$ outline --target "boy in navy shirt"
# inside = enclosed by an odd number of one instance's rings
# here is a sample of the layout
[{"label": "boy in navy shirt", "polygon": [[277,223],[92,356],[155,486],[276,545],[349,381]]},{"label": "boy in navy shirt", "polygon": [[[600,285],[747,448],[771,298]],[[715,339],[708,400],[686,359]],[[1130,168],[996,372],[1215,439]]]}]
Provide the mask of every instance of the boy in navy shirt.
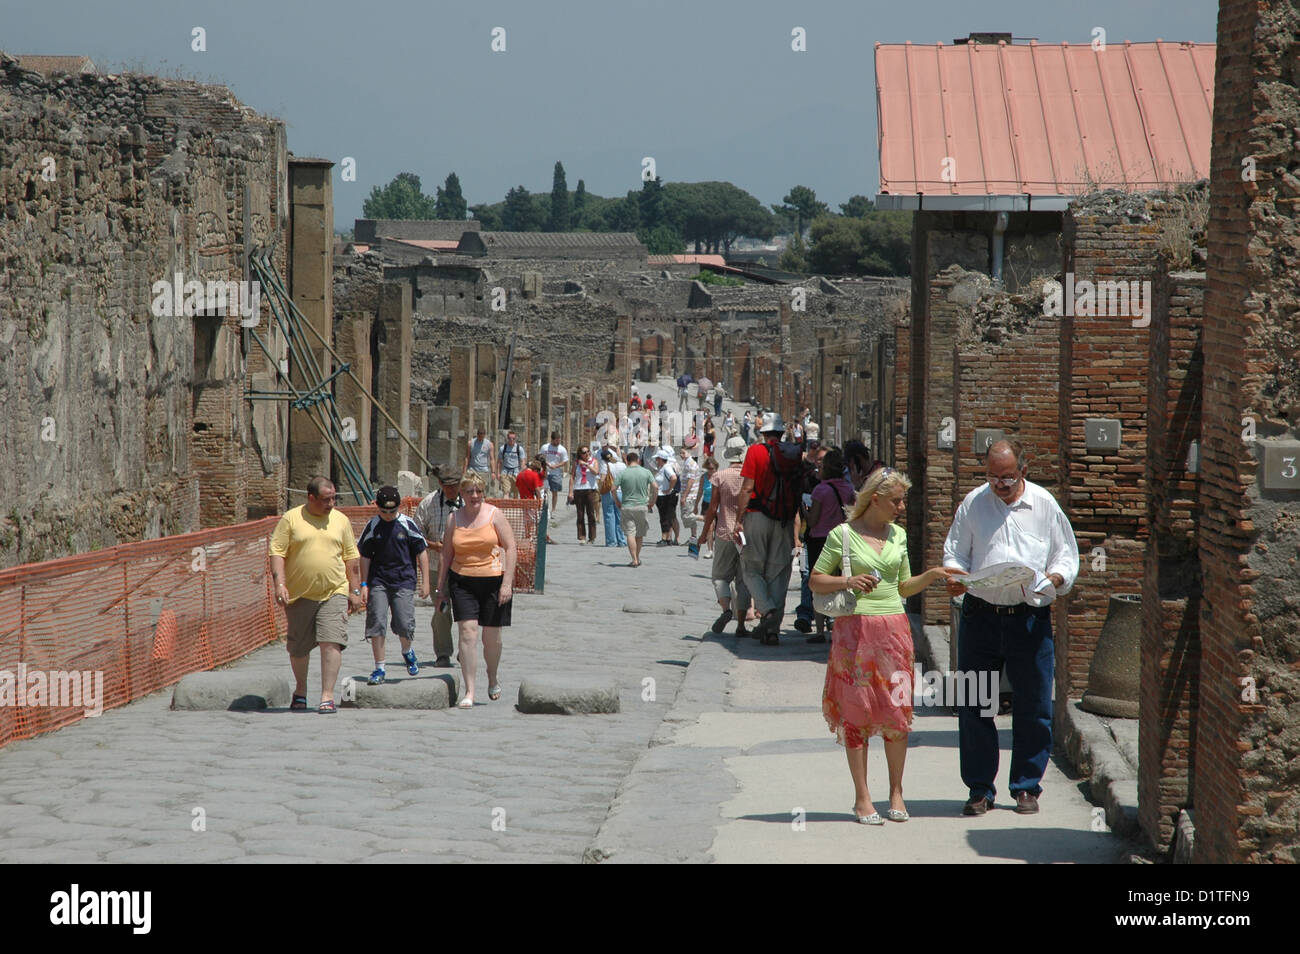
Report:
[{"label": "boy in navy shirt", "polygon": [[361,557],[360,570],[367,611],[365,637],[371,641],[376,668],[368,680],[370,685],[382,684],[385,678],[384,648],[390,610],[393,628],[400,640],[403,657],[410,675],[418,674],[419,668],[412,646],[414,631],[414,598],[419,570],[420,597],[427,599],[431,593],[426,542],[413,518],[397,512],[401,501],[398,489],[385,485],[378,492],[375,500],[379,513],[366,524],[357,545]]}]

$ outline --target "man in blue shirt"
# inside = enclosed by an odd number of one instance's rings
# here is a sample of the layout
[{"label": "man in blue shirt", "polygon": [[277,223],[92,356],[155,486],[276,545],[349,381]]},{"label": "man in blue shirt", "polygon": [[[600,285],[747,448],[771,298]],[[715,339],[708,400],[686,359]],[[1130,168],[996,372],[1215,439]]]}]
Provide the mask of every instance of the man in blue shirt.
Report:
[{"label": "man in blue shirt", "polygon": [[419,669],[412,645],[414,630],[414,599],[419,569],[420,598],[428,598],[430,590],[427,544],[418,526],[411,517],[397,512],[401,502],[398,489],[385,485],[378,492],[375,500],[379,513],[367,523],[358,542],[363,593],[367,608],[365,637],[371,641],[376,668],[367,682],[372,685],[382,684],[385,678],[384,648],[390,611],[393,629],[399,636],[403,657],[410,675],[418,675]]}]

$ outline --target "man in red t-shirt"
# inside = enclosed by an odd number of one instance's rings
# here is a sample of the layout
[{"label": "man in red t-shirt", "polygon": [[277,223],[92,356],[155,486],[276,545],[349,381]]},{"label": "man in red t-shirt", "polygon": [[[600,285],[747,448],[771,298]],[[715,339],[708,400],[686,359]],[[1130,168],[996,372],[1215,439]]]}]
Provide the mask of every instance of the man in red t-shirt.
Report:
[{"label": "man in red t-shirt", "polygon": [[647,394],[644,407],[647,414],[653,411],[655,406],[652,396]]},{"label": "man in red t-shirt", "polygon": [[742,483],[739,498],[745,511],[737,525],[736,540],[743,543],[740,553],[741,570],[755,608],[762,617],[751,633],[766,645],[777,645],[792,568],[792,554],[794,542],[794,520],[779,521],[762,512],[759,502],[765,500],[777,481],[771,460],[785,428],[779,413],[764,413],[759,429],[765,442],[749,447],[741,469]]},{"label": "man in red t-shirt", "polygon": [[[544,493],[543,489],[545,482],[542,472],[545,466],[541,461],[534,459],[518,475],[514,480],[521,500],[544,499]],[[534,533],[534,521],[530,519],[525,522],[526,538],[531,538]]]}]

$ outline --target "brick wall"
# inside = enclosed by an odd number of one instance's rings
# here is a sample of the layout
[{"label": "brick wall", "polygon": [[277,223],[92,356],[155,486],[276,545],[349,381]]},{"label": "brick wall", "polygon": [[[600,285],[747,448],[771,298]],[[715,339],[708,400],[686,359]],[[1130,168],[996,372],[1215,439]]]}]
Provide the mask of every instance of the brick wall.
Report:
[{"label": "brick wall", "polygon": [[1202,358],[1201,347],[1205,281],[1202,273],[1168,273],[1161,269],[1154,280],[1155,305],[1151,324],[1150,399],[1148,411],[1147,518],[1149,533],[1142,590],[1141,683],[1139,749],[1139,819],[1148,841],[1162,850],[1171,844],[1178,812],[1191,804],[1190,773],[1195,741],[1200,652],[1199,630],[1200,578],[1196,531],[1199,512],[1196,475],[1188,469],[1188,455],[1201,427]]},{"label": "brick wall", "polygon": [[[955,415],[955,404],[952,345],[969,310],[967,294],[972,284],[988,284],[988,278],[951,264],[940,271],[930,280],[924,348],[917,350],[915,367],[924,374],[923,430],[919,436],[925,461],[925,468],[918,508],[924,537],[910,543],[916,568],[933,567],[942,563],[944,542],[954,511],[955,474],[953,452],[940,450],[938,446],[939,434],[945,419]],[[928,588],[919,595],[925,623],[935,625],[947,624],[950,618],[949,600],[942,588]]]},{"label": "brick wall", "polygon": [[[1076,533],[1081,557],[1080,574],[1057,615],[1061,622],[1056,637],[1056,717],[1063,724],[1065,706],[1085,692],[1089,666],[1113,594],[1140,594],[1147,534],[1145,493],[1146,427],[1149,362],[1149,327],[1135,327],[1131,299],[1126,307],[1098,307],[1087,310],[1118,313],[1061,315],[1060,451],[1062,466],[1061,503]],[[1070,282],[1150,281],[1160,259],[1161,234],[1153,196],[1106,192],[1077,199],[1065,215],[1062,238],[1065,256],[1062,310],[1071,296]],[[1085,422],[1090,418],[1118,419],[1123,440],[1118,450],[1090,451],[1085,444]],[[1104,571],[1097,557],[1104,553]]]},{"label": "brick wall", "polygon": [[996,428],[1022,442],[1029,457],[1029,478],[1055,495],[1058,491],[1059,461],[1059,319],[1043,315],[1041,288],[1036,295],[1011,296],[998,292],[987,293],[977,305],[971,321],[955,344],[954,386],[955,448],[951,453],[955,459],[956,477],[951,500],[953,511],[968,492],[986,482],[985,455],[974,451],[973,441],[975,428]]},{"label": "brick wall", "polygon": [[[1300,157],[1293,129],[1300,126],[1300,93],[1293,67],[1300,48],[1300,13],[1293,4],[1221,0],[1218,26],[1204,352],[1199,534],[1203,600],[1200,610],[1201,659],[1193,783],[1196,821],[1196,862],[1295,862],[1300,859],[1300,798],[1297,700],[1300,696],[1297,638],[1300,628],[1300,493],[1266,489],[1261,478],[1260,440],[1297,437],[1300,391],[1295,342],[1300,341],[1300,293],[1295,249],[1300,246],[1294,170]],[[1257,421],[1257,441],[1243,440],[1243,416]],[[1255,165],[1255,179],[1242,179],[1246,159]]]},{"label": "brick wall", "polygon": [[912,322],[909,308],[899,318],[893,330],[894,369],[893,378],[893,415],[891,431],[893,438],[889,463],[900,470],[906,465],[908,448],[906,427],[909,407],[908,403],[911,373]]}]

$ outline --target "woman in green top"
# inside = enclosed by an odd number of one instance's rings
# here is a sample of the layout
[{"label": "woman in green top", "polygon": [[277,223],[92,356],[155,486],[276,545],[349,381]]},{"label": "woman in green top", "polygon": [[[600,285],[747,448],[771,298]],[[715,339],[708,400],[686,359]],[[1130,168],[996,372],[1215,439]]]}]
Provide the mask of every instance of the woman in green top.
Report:
[{"label": "woman in green top", "polygon": [[[848,588],[858,592],[855,613],[835,619],[823,697],[823,713],[832,732],[845,747],[855,790],[854,814],[864,824],[884,824],[871,802],[866,777],[866,750],[869,737],[878,733],[883,736],[889,775],[890,805],[885,817],[901,823],[909,818],[902,795],[902,778],[912,714],[913,649],[911,631],[901,600],[960,571],[939,566],[917,575],[911,574],[905,531],[893,521],[904,518],[910,479],[891,468],[880,468],[870,475],[857,495],[847,522],[831,530],[809,580],[810,589],[820,594]],[[841,557],[846,525],[850,560],[850,579],[842,577]]]}]

